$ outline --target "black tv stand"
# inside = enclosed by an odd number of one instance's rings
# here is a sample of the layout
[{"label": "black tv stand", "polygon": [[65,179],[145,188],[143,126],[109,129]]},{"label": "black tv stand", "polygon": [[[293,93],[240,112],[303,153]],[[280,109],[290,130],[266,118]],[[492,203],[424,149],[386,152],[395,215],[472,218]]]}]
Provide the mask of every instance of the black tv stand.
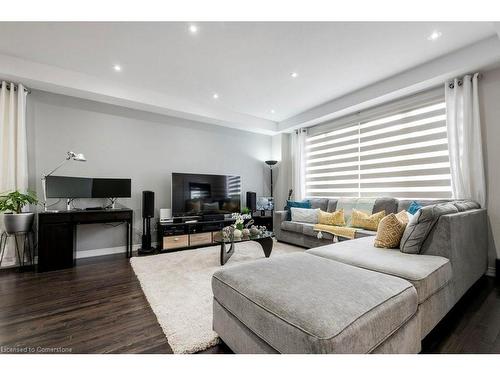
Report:
[{"label": "black tv stand", "polygon": [[214,240],[220,235],[221,229],[232,224],[236,221],[232,218],[219,220],[206,220],[201,216],[191,216],[189,217],[178,217],[169,222],[158,222],[158,249],[160,252],[165,251],[175,251],[179,250],[212,245],[216,244]]}]

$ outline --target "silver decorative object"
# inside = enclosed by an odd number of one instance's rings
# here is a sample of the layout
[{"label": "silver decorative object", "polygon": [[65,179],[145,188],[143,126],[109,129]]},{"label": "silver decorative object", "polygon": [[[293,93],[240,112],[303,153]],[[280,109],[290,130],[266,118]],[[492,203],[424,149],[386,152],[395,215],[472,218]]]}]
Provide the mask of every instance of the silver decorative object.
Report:
[{"label": "silver decorative object", "polygon": [[26,232],[30,232],[33,225],[34,217],[35,213],[7,213],[3,215],[4,221],[5,231],[9,234],[19,233]]},{"label": "silver decorative object", "polygon": [[252,235],[258,235],[260,233],[258,227],[254,225],[252,225],[250,229],[251,236]]}]

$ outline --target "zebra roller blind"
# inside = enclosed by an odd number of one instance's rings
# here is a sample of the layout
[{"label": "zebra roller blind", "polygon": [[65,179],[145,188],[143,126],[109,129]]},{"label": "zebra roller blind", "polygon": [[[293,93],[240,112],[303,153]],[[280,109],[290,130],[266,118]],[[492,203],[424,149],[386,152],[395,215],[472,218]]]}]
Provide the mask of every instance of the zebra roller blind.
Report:
[{"label": "zebra roller blind", "polygon": [[401,198],[450,198],[452,194],[446,123],[446,106],[443,98],[408,109],[403,109],[384,116],[379,116],[321,133],[308,136],[306,140],[306,197],[337,197],[341,196],[364,197],[391,196]]}]

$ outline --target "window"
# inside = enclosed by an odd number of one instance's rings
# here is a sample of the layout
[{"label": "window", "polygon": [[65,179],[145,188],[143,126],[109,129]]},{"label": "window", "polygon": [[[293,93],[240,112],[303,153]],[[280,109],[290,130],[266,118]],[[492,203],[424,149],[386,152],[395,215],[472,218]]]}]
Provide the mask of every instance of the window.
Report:
[{"label": "window", "polygon": [[319,133],[310,132],[306,140],[306,156],[305,171],[306,197],[336,197],[340,196],[363,197],[391,196],[401,198],[448,198],[452,196],[446,124],[446,109],[444,98],[438,100],[398,110],[381,116],[365,116],[363,121],[352,122],[342,127],[338,127]]}]

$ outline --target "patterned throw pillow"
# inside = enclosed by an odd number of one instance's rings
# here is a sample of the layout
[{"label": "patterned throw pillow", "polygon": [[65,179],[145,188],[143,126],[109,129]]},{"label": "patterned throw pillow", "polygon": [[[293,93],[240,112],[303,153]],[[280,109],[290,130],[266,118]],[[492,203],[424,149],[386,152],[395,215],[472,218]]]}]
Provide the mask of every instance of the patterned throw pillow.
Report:
[{"label": "patterned throw pillow", "polygon": [[407,224],[409,220],[406,211],[402,211],[397,214],[392,213],[383,218],[380,222],[378,228],[376,237],[374,241],[374,246],[381,248],[398,248],[403,234]]},{"label": "patterned throw pillow", "polygon": [[415,201],[412,201],[409,206],[407,210],[410,214],[415,215],[418,210],[423,207],[417,202]]},{"label": "patterned throw pillow", "polygon": [[363,211],[353,210],[352,215],[351,222],[351,226],[369,230],[376,231],[378,227],[379,223],[385,215],[385,210],[379,212],[371,215]]},{"label": "patterned throw pillow", "polygon": [[408,224],[410,219],[413,215],[404,210],[402,211],[401,211],[395,215],[398,219],[399,220],[405,224],[405,225]]},{"label": "patterned throw pillow", "polygon": [[319,224],[329,225],[336,226],[344,226],[346,225],[344,216],[344,212],[343,209],[341,209],[332,213],[331,213],[320,210],[319,213]]},{"label": "patterned throw pillow", "polygon": [[317,209],[291,207],[291,217],[292,221],[297,222],[316,224],[318,223],[318,214],[320,210],[319,208]]}]

